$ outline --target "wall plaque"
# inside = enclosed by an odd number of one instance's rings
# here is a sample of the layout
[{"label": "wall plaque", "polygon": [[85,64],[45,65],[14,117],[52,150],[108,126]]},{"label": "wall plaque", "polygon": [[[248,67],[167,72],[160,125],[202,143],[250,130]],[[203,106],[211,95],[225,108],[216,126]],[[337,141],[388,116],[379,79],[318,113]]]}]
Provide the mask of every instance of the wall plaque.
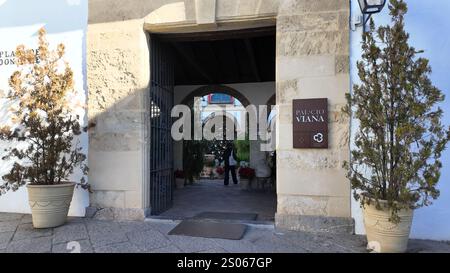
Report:
[{"label": "wall plaque", "polygon": [[293,148],[328,148],[328,105],[327,98],[321,98],[317,99],[303,99],[293,100]]}]

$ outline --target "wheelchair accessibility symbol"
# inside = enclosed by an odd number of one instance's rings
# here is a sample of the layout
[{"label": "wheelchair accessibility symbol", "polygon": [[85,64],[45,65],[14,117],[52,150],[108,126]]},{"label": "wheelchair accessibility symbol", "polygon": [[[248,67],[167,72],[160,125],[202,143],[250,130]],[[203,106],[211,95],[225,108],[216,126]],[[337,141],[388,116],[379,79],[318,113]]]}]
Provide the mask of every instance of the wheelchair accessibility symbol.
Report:
[{"label": "wheelchair accessibility symbol", "polygon": [[322,133],[318,133],[313,136],[313,140],[318,143],[322,143],[324,141],[324,137]]}]

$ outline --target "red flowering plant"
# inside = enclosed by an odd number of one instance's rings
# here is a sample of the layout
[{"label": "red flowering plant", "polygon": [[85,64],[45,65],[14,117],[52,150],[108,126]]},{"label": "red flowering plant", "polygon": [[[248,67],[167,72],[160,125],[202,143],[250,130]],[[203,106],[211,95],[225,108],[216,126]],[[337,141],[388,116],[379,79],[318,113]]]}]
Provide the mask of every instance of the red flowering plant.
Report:
[{"label": "red flowering plant", "polygon": [[255,170],[253,168],[247,167],[241,167],[239,170],[239,174],[240,178],[247,179],[252,179],[255,175]]},{"label": "red flowering plant", "polygon": [[185,174],[183,170],[177,170],[174,172],[175,178],[179,179],[183,179],[185,178]]},{"label": "red flowering plant", "polygon": [[224,169],[220,166],[216,168],[216,173],[220,175],[223,175],[225,171],[224,170]]}]

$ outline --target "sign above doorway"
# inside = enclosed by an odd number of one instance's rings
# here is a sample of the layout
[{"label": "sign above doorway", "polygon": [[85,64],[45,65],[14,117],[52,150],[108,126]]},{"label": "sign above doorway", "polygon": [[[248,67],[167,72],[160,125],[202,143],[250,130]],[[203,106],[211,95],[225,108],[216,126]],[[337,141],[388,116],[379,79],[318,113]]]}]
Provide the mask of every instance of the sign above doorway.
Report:
[{"label": "sign above doorway", "polygon": [[301,99],[293,100],[293,148],[328,148],[328,105],[327,98],[320,98],[316,99]]}]

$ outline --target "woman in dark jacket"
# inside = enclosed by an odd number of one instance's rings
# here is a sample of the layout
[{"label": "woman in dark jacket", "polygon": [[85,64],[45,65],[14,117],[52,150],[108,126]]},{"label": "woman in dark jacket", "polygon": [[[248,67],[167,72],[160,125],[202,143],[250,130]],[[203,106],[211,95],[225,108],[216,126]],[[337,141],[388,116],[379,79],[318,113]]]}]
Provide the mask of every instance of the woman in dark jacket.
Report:
[{"label": "woman in dark jacket", "polygon": [[232,143],[229,143],[224,153],[225,172],[224,183],[227,186],[229,183],[229,172],[231,171],[233,182],[235,184],[239,183],[238,182],[236,175],[236,173],[237,157]]}]

